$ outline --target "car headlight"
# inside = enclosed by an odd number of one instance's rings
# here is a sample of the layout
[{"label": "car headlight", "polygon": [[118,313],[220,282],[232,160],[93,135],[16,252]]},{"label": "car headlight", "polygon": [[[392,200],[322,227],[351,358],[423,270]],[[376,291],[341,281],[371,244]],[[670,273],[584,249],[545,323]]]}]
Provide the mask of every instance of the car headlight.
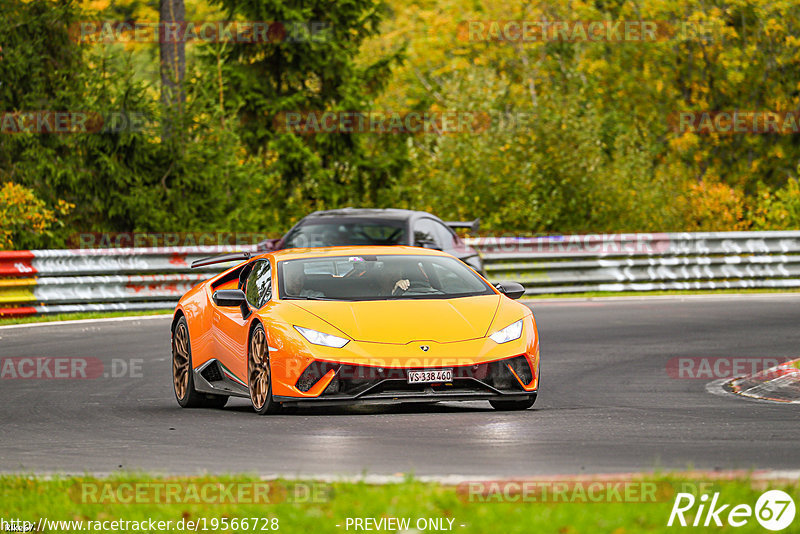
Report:
[{"label": "car headlight", "polygon": [[522,332],[523,320],[520,320],[488,336],[494,341],[499,344],[509,342],[520,338]]},{"label": "car headlight", "polygon": [[335,348],[341,348],[347,344],[350,341],[347,339],[324,333],[310,329],[297,326],[293,326],[297,331],[301,333],[306,340],[313,344]]}]

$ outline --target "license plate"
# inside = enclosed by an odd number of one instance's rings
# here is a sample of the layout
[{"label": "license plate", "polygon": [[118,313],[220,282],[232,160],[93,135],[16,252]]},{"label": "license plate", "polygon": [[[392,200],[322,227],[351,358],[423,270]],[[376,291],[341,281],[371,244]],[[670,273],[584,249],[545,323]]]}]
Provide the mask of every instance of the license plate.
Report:
[{"label": "license plate", "polygon": [[453,373],[452,369],[435,369],[429,370],[408,371],[408,384],[419,383],[451,382],[453,377]]}]

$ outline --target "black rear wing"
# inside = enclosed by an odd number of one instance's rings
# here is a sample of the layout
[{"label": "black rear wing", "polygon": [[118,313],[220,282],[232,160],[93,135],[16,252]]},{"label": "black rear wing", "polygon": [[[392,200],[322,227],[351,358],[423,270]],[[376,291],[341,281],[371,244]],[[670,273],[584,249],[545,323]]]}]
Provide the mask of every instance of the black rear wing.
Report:
[{"label": "black rear wing", "polygon": [[476,218],[475,220],[469,222],[453,221],[448,221],[444,223],[452,229],[468,229],[469,231],[474,233],[479,231],[480,225],[480,218]]},{"label": "black rear wing", "polygon": [[236,261],[244,261],[249,260],[251,256],[251,252],[238,252],[234,253],[229,253],[206,258],[199,259],[192,262],[191,268],[196,268],[220,263],[224,263]]}]

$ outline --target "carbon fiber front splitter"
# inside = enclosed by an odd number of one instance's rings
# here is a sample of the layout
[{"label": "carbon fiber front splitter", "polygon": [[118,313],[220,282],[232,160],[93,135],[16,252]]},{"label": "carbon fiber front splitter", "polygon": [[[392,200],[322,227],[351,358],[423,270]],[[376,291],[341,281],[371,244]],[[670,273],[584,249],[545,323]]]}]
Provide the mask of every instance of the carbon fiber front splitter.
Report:
[{"label": "carbon fiber front splitter", "polygon": [[368,395],[349,397],[321,397],[300,399],[296,397],[274,396],[274,401],[279,402],[288,407],[299,406],[334,406],[372,404],[419,403],[434,402],[495,400],[512,401],[521,401],[537,396],[537,391],[532,392],[500,394],[492,393],[469,393],[459,392],[451,393],[441,392],[420,394],[416,392]]}]

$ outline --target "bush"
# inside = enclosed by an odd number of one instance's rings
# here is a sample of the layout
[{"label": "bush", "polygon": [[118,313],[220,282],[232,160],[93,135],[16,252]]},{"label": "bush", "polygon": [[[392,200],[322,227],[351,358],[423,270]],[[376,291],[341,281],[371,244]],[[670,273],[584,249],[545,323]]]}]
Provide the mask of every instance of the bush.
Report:
[{"label": "bush", "polygon": [[65,215],[73,206],[63,201],[59,202],[55,211],[46,208],[44,202],[37,197],[32,190],[18,184],[7,182],[0,187],[0,250],[8,250],[16,248],[34,248],[37,243],[41,242],[40,237],[48,231],[57,221],[56,214]]}]

